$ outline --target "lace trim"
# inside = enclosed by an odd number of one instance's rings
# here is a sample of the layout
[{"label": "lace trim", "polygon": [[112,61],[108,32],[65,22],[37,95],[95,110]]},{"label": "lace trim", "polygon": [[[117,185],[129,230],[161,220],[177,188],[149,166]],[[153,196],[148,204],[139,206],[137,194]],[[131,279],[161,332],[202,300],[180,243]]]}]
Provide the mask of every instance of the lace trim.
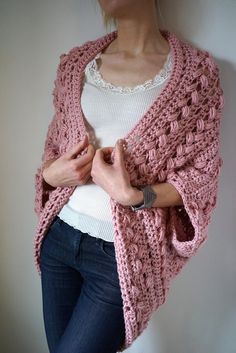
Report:
[{"label": "lace trim", "polygon": [[137,85],[133,87],[129,87],[117,86],[111,83],[104,80],[101,75],[98,69],[96,59],[100,57],[101,53],[100,51],[87,65],[85,69],[85,72],[88,78],[90,78],[96,85],[116,92],[125,93],[130,93],[134,92],[147,90],[162,84],[169,76],[172,69],[172,54],[170,51],[169,53],[163,67],[159,72],[154,78],[146,81],[142,84]]}]

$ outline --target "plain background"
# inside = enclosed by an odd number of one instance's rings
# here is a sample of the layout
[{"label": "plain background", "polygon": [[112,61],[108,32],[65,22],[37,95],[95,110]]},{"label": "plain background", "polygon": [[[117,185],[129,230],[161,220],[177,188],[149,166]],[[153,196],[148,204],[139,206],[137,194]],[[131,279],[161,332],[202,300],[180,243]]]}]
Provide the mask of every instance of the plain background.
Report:
[{"label": "plain background", "polygon": [[[94,39],[106,33],[96,0],[83,1],[79,0],[10,0],[6,1],[0,0],[0,33],[1,127],[0,131],[1,171],[1,201],[0,205],[1,229],[0,263],[1,285],[1,296],[0,349],[1,353],[48,353],[43,325],[40,280],[33,262],[33,239],[37,220],[33,210],[34,190],[34,173],[39,165],[47,127],[53,114],[52,89],[60,54],[66,52],[74,46],[81,45],[84,41]],[[208,241],[173,283],[166,303],[153,316],[148,327],[127,352],[138,353],[236,353],[236,283],[235,279],[236,257],[235,217],[236,213],[236,165],[235,161],[236,145],[235,103],[236,75],[235,19],[236,13],[236,0],[164,0],[160,2],[163,22],[163,26],[176,32],[179,36],[212,53],[220,68],[221,80],[225,95],[226,103],[222,125],[222,139],[221,154],[225,163],[221,174],[218,201],[209,230]]]}]

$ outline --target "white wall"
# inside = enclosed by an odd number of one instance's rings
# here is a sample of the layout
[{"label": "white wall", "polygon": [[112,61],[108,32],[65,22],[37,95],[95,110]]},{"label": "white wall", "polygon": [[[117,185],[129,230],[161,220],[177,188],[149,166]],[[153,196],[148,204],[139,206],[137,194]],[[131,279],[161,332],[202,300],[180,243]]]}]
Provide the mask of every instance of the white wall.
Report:
[{"label": "white wall", "polygon": [[[34,173],[40,161],[46,130],[53,113],[52,94],[53,81],[60,54],[87,40],[95,38],[105,33],[98,7],[94,6],[95,0],[84,1],[80,0],[40,0],[10,0],[6,1],[0,0],[0,32],[1,124],[0,135],[1,171],[1,201],[0,205],[1,235],[0,258],[1,294],[0,352],[5,353],[48,353],[42,319],[40,280],[33,263],[33,242],[34,230],[37,221],[33,211],[34,183]],[[222,84],[227,99],[222,127],[222,154],[224,162],[220,183],[219,202],[209,229],[209,239],[197,256],[189,263],[172,285],[167,303],[154,314],[149,326],[127,352],[140,353],[236,353],[236,309],[235,302],[236,292],[235,273],[236,263],[235,248],[236,244],[235,231],[236,168],[235,157],[236,148],[235,101],[236,65],[235,28],[236,0],[177,0],[162,0],[161,5],[162,15],[168,28],[192,43],[211,51],[220,67]]]}]

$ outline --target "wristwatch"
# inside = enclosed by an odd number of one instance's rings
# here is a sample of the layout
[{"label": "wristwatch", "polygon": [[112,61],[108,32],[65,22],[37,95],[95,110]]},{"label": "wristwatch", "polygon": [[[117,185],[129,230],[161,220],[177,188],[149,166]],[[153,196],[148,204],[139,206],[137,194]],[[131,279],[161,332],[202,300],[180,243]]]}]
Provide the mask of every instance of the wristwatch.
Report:
[{"label": "wristwatch", "polygon": [[143,202],[135,205],[132,205],[130,206],[133,211],[136,211],[145,208],[151,208],[157,196],[156,192],[152,189],[150,185],[147,185],[143,187],[136,187],[143,192],[144,198]]}]

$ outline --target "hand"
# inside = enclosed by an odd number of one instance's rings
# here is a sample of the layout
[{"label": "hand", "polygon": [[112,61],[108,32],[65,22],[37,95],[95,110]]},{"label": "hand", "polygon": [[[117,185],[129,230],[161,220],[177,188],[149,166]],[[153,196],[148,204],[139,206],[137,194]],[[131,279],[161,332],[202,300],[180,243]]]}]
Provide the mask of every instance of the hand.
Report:
[{"label": "hand", "polygon": [[[92,160],[95,153],[95,149],[93,145],[88,142],[88,136],[86,135],[84,139],[77,144],[69,151],[68,151],[53,162],[43,170],[43,177],[46,183],[54,187],[76,186],[85,184],[87,182],[91,175]],[[78,154],[87,146],[87,151],[84,155],[77,157]]]},{"label": "hand", "polygon": [[[122,143],[116,142],[115,148],[111,147],[106,147],[97,149],[95,155],[93,159],[91,173],[92,180],[98,185],[102,187],[112,198],[123,205],[130,205],[130,195],[133,194],[134,190],[130,183],[130,179],[129,174],[125,167],[124,160],[124,153]],[[113,150],[115,150],[114,163],[111,163],[111,154]]]}]

